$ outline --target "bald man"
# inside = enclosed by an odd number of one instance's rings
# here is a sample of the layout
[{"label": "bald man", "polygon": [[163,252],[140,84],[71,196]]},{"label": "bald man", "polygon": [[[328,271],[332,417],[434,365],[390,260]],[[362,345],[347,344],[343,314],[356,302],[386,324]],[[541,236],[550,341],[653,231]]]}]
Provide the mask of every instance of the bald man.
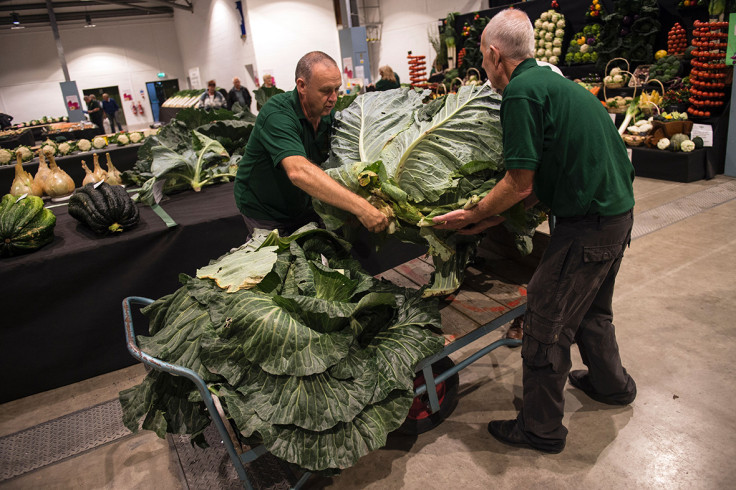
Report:
[{"label": "bald man", "polygon": [[255,228],[269,230],[278,229],[281,236],[289,235],[306,223],[319,220],[310,202],[313,197],[351,213],[371,232],[380,232],[388,226],[387,218],[363,198],[334,181],[319,166],[327,160],[330,144],[330,130],[334,121],[334,109],[342,79],[341,72],[334,60],[324,52],[312,51],[300,59],[295,70],[296,89],[275,95],[260,110],[237,172],[234,192],[237,205],[244,217],[250,238]]},{"label": "bald man", "polygon": [[[523,371],[523,406],[516,419],[490,422],[487,430],[499,441],[513,446],[530,448],[549,453],[560,453],[565,446],[567,430],[562,423],[564,412],[564,389],[566,380],[595,400],[610,405],[627,405],[636,398],[636,383],[622,366],[613,326],[612,298],[616,276],[631,235],[634,202],[633,187],[634,170],[623,142],[609,116],[595,96],[577,84],[538,64],[534,59],[534,36],[532,24],[524,11],[509,8],[494,16],[484,30],[481,40],[483,66],[493,87],[502,94],[501,114],[506,175],[475,208],[459,210],[434,218],[438,228],[455,229],[466,234],[478,233],[503,221],[499,214],[520,201],[530,206],[538,200],[547,205],[558,219],[549,244],[527,288],[527,304],[522,345]],[[576,342],[583,362],[589,369],[571,371],[570,347]]]},{"label": "bald man", "polygon": [[252,100],[250,92],[242,85],[240,79],[237,77],[233,77],[233,86],[228,93],[227,102],[228,109],[231,110],[235,103],[237,103],[246,110],[250,111],[251,101]]}]

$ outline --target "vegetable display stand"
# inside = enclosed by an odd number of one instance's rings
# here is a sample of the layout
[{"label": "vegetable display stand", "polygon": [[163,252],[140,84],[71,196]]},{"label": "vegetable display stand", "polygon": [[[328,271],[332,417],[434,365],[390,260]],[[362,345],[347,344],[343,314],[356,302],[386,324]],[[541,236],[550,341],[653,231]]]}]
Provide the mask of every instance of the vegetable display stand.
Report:
[{"label": "vegetable display stand", "polygon": [[[218,398],[210,392],[204,380],[192,370],[163,361],[147,354],[140,349],[136,341],[132,317],[132,306],[146,306],[153,303],[152,299],[132,296],[123,299],[123,310],[127,347],[132,356],[149,367],[172,375],[185,377],[195,384],[219,434],[241,482],[246,489],[250,490],[254,488],[247,474],[245,465],[268,453],[262,444],[244,451],[234,430],[224,415]],[[292,488],[296,489],[301,488],[312,474],[306,471]],[[236,446],[241,448],[241,452],[236,451]]]},{"label": "vegetable display stand", "polygon": [[644,148],[633,148],[631,157],[636,176],[679,182],[691,182],[706,179],[706,150],[702,149],[686,152],[672,152],[664,150]]}]

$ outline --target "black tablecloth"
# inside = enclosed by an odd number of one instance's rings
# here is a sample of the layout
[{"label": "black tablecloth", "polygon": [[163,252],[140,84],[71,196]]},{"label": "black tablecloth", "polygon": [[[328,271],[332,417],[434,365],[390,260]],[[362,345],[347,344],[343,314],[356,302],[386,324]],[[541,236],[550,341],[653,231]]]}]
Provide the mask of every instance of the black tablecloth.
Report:
[{"label": "black tablecloth", "polygon": [[[98,152],[101,166],[106,169],[106,158],[104,154],[109,152],[114,166],[122,172],[131,169],[137,160],[137,153],[141,144],[133,144],[124,146],[118,146],[114,145],[105,149],[81,153],[55,158],[57,163],[74,181],[77,187],[81,187],[85,174],[80,162],[84,160],[89,168],[93,167],[93,154]],[[15,176],[14,164],[0,167],[0,196],[8,193]],[[24,170],[35,176],[39,162],[37,157],[23,165]]]},{"label": "black tablecloth", "polygon": [[69,216],[65,206],[51,209],[57,217],[54,242],[30,254],[0,259],[0,387],[0,403],[68,384],[128,366],[135,362],[125,348],[121,303],[125,296],[135,295],[157,298],[177,290],[179,273],[196,274],[196,269],[244,242],[246,231],[243,221],[235,206],[231,184],[206,187],[199,193],[182,192],[161,204],[179,226],[169,229],[150,208],[140,206],[141,220],[136,228],[115,236],[100,238]]},{"label": "black tablecloth", "polygon": [[95,136],[100,135],[104,133],[103,129],[96,126],[94,127],[81,130],[76,130],[64,132],[42,134],[41,136],[44,141],[47,138],[57,141],[57,138],[64,138],[67,140],[87,139],[91,141]]},{"label": "black tablecloth", "polygon": [[33,134],[31,130],[26,130],[21,134],[15,137],[11,138],[5,138],[0,141],[0,148],[3,148],[12,150],[21,145],[30,146],[35,146],[35,140]]}]

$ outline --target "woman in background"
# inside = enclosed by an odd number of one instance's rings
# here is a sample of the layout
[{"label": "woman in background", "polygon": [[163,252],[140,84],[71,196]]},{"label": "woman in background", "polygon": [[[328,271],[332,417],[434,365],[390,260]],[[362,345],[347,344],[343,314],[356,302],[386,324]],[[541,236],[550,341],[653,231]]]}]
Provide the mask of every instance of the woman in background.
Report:
[{"label": "woman in background", "polygon": [[379,68],[379,73],[381,78],[375,85],[376,91],[384,91],[399,88],[400,86],[399,77],[394,72],[390,66],[386,65]]}]

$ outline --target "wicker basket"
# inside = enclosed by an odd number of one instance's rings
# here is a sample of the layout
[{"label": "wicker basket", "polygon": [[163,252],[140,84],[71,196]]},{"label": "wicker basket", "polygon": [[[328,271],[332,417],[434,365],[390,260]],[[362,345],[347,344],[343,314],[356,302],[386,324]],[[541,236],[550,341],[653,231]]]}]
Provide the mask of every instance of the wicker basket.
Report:
[{"label": "wicker basket", "polygon": [[[643,106],[640,106],[642,113],[647,116],[651,116],[655,114],[659,114],[662,112],[660,107],[655,104],[651,102]],[[647,82],[651,83],[655,82],[659,84],[662,91],[662,96],[664,96],[665,90],[664,86],[660,80],[656,79],[652,79]],[[644,91],[642,87],[642,94]]]},{"label": "wicker basket", "polygon": [[[604,72],[603,84],[604,88],[604,97],[606,97],[605,92],[606,87],[611,89],[615,89],[622,88],[626,85],[626,82],[616,83],[606,83],[605,78],[609,72],[609,67],[612,62],[619,60],[626,62],[626,70],[622,70],[622,73],[628,74],[630,81],[633,77],[630,71],[630,66],[628,61],[624,58],[612,58],[606,65]],[[636,89],[636,86],[633,87]]]},{"label": "wicker basket", "polygon": [[628,134],[623,134],[622,137],[625,143],[629,146],[635,147],[641,145],[647,138],[647,136],[634,135]]}]

